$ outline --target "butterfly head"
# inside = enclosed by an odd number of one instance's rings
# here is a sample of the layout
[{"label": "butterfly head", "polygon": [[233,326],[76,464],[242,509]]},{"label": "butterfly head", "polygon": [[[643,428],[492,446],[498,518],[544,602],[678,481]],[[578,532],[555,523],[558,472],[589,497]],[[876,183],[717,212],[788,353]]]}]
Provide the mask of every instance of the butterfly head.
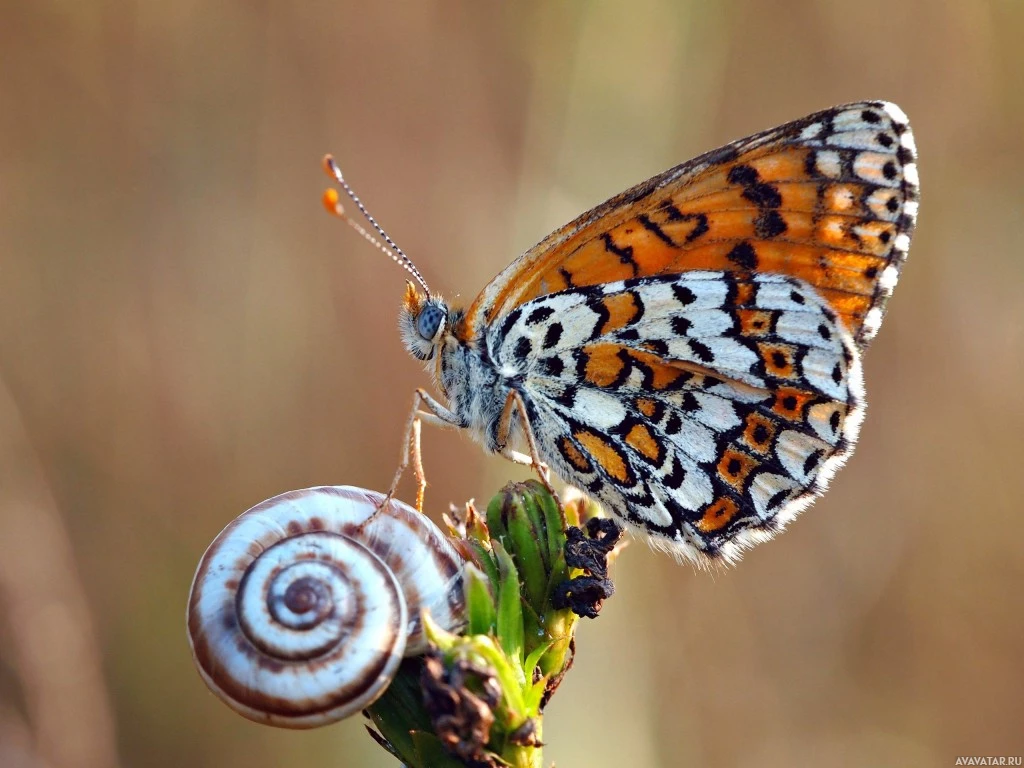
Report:
[{"label": "butterfly head", "polygon": [[448,323],[449,310],[444,301],[437,297],[420,291],[410,280],[407,284],[399,316],[399,328],[404,346],[415,357],[420,360],[429,360],[433,358],[443,341]]}]

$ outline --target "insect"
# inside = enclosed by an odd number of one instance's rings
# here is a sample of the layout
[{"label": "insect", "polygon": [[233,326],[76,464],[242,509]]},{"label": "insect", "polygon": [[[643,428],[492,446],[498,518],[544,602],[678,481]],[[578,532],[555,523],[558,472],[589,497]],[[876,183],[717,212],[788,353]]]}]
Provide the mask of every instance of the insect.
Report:
[{"label": "insect", "polygon": [[[714,559],[734,560],[744,548],[770,538],[819,495],[852,451],[864,415],[863,354],[877,332],[909,248],[918,208],[916,150],[906,114],[891,102],[869,101],[834,107],[721,147],[655,176],[581,215],[520,256],[493,279],[467,309],[453,308],[430,290],[418,270],[369,215],[329,156],[324,165],[388,244],[379,246],[411,273],[398,320],[404,345],[432,374],[445,402],[417,389],[399,474],[412,461],[423,490],[418,435],[421,421],[468,430],[487,450],[552,472],[602,503],[616,517],[649,536],[654,545],[702,565]],[[343,212],[334,189],[325,192],[325,206],[377,242]]]}]

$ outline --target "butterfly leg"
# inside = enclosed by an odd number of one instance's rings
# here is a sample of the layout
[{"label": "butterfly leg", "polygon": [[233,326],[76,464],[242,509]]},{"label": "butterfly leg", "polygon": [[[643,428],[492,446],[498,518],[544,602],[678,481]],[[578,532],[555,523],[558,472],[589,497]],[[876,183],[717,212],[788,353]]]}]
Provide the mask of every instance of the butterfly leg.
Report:
[{"label": "butterfly leg", "polygon": [[394,496],[402,476],[411,463],[417,482],[416,509],[422,513],[426,486],[425,474],[423,468],[420,440],[422,423],[426,422],[444,428],[461,428],[465,426],[454,413],[432,397],[424,389],[417,389],[414,395],[413,406],[408,417],[404,431],[402,455],[390,488],[381,507],[385,506]]},{"label": "butterfly leg", "polygon": [[[507,398],[499,420],[497,439],[501,455],[517,463],[531,466],[538,474],[546,488],[552,495],[557,497],[555,491],[550,482],[550,469],[540,458],[531,424],[527,415],[527,410],[521,394],[517,390],[512,390]],[[528,456],[512,449],[507,445],[511,434],[513,409],[517,409],[520,415],[520,419],[530,452]]]}]

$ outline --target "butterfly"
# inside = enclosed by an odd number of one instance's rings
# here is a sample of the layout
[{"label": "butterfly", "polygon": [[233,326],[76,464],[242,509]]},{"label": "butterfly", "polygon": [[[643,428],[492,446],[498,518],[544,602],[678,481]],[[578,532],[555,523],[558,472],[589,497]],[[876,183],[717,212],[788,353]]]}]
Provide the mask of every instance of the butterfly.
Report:
[{"label": "butterfly", "polygon": [[[861,358],[879,327],[908,252],[919,200],[915,145],[906,114],[891,102],[868,101],[837,106],[728,144],[653,177],[581,215],[520,256],[492,280],[468,308],[455,308],[430,291],[420,272],[371,217],[329,156],[325,166],[389,245],[379,246],[411,273],[398,319],[403,344],[432,374],[445,402],[419,389],[407,429],[423,500],[418,426],[423,421],[466,430],[488,450],[551,472],[592,497],[628,526],[647,535],[655,546],[699,564],[736,558],[743,549],[772,537],[823,491],[854,448],[866,407]],[[336,189],[325,192],[325,206],[377,242],[343,212]],[[399,473],[410,462],[408,439]]]}]

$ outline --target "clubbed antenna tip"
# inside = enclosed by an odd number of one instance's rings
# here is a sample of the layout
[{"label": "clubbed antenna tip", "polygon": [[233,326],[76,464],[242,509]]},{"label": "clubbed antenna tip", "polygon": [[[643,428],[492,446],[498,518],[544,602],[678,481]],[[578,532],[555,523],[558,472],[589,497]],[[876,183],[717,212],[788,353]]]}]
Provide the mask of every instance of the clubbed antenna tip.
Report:
[{"label": "clubbed antenna tip", "polygon": [[338,183],[377,233],[383,238],[389,247],[385,247],[376,238],[357,222],[349,217],[341,203],[338,191],[332,188],[325,190],[322,199],[323,205],[329,213],[342,219],[373,245],[386,254],[411,274],[424,290],[428,298],[432,295],[430,290],[421,274],[413,262],[394,242],[370,214],[344,178],[342,172],[330,154],[324,157],[322,165],[326,173]]}]

